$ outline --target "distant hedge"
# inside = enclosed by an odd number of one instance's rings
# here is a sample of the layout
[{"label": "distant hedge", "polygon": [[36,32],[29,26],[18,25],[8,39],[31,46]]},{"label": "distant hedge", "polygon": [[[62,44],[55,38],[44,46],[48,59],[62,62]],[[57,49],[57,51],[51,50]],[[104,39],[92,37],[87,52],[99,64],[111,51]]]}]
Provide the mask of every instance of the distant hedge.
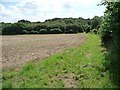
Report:
[{"label": "distant hedge", "polygon": [[2,28],[0,32],[2,32],[2,35],[9,35],[24,34],[53,34],[68,33],[72,33],[87,32],[87,33],[90,32],[91,29],[97,29],[98,31],[98,26],[100,25],[102,21],[102,17],[95,16],[93,19],[84,19],[80,17],[81,18],[56,18],[47,20],[44,22],[31,22],[27,20],[20,20],[16,23],[3,23],[5,22],[0,23],[2,26]]}]

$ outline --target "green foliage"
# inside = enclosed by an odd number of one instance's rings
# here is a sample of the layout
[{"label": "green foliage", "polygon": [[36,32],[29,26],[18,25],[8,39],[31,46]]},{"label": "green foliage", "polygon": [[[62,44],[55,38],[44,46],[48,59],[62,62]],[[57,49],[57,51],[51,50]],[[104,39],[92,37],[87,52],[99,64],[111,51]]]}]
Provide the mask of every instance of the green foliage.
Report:
[{"label": "green foliage", "polygon": [[62,33],[62,30],[58,28],[53,28],[55,29],[50,29],[50,33],[57,34],[58,33]]},{"label": "green foliage", "polygon": [[91,26],[92,29],[97,29],[99,25],[100,27],[102,20],[100,17],[96,16],[94,17],[93,18],[91,21],[92,28]]},{"label": "green foliage", "polygon": [[119,19],[120,15],[119,10],[120,12],[120,3],[116,2],[105,2],[103,3],[107,5],[106,8],[104,20],[102,27],[103,30],[102,31],[103,36],[102,37],[103,39],[107,37],[105,36],[108,36],[114,39],[115,40],[120,39],[116,36],[119,36],[120,32],[119,27],[120,29],[120,20]]},{"label": "green foliage", "polygon": [[22,34],[28,34],[30,33],[26,30],[24,30],[23,29]]},{"label": "green foliage", "polygon": [[120,87],[120,61],[119,62],[120,58],[120,46],[119,48],[120,44],[120,2],[110,2],[104,1],[102,4],[106,5],[106,8],[104,20],[103,24],[101,28],[102,28],[102,38],[105,46],[108,52],[106,55],[107,61],[106,59],[105,65],[108,69],[110,73],[111,81],[116,85],[119,87]]},{"label": "green foliage", "polygon": [[37,31],[31,30],[31,32],[29,33],[34,34],[39,34],[39,32]]},{"label": "green foliage", "polygon": [[2,32],[3,35],[11,35],[12,34],[13,35],[18,34],[22,34],[22,30],[24,30],[24,28],[25,28],[23,24],[19,23],[15,23],[13,24],[9,24],[4,26],[6,27],[3,27]]},{"label": "green foliage", "polygon": [[4,88],[12,88],[12,85],[11,81],[7,80],[9,81],[7,81],[1,86]]},{"label": "green foliage", "polygon": [[40,29],[39,32],[41,34],[46,34],[47,33],[47,29]]},{"label": "green foliage", "polygon": [[18,23],[32,23],[30,21],[22,19],[23,20],[19,20]]},{"label": "green foliage", "polygon": [[[27,20],[20,20],[16,23],[11,23],[13,24],[9,23],[10,24],[6,23],[3,23],[2,26],[2,34],[5,35],[21,34],[39,34],[37,33],[43,34],[47,34],[45,33],[49,34],[54,33],[52,34],[63,33],[72,33],[87,32],[87,33],[90,32],[91,28],[94,29],[94,28],[99,29],[97,28],[100,24],[101,20],[100,19],[102,18],[97,16],[92,19],[84,19],[80,17],[81,18],[56,18],[47,20],[44,22],[31,22]],[[41,30],[42,29],[44,30]]]},{"label": "green foliage", "polygon": [[0,23],[0,35],[2,35],[2,24],[4,23]]},{"label": "green foliage", "polygon": [[85,25],[84,28],[86,33],[90,32],[91,28],[89,25]]}]

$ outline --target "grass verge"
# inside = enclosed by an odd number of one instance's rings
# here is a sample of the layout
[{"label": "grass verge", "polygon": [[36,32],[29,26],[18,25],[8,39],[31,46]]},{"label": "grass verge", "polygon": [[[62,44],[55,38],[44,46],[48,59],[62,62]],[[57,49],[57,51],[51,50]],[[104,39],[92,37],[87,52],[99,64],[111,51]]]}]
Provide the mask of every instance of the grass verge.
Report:
[{"label": "grass verge", "polygon": [[46,59],[42,61],[35,62],[31,62],[25,65],[22,69],[18,71],[14,70],[9,70],[7,69],[3,70],[3,88],[67,88],[65,87],[70,88],[70,87],[77,88],[111,88],[116,87],[111,83],[108,70],[107,71],[103,64],[105,60],[105,52],[103,52],[104,48],[101,47],[101,40],[99,36],[91,34],[87,34],[87,39],[85,43],[84,43],[79,47],[67,49],[66,51],[55,54]]}]

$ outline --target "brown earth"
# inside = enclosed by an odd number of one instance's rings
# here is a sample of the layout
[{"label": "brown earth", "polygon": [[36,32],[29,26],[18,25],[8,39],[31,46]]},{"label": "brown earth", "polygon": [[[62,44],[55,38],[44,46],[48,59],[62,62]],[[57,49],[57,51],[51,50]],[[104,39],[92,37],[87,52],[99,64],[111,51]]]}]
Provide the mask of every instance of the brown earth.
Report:
[{"label": "brown earth", "polygon": [[47,34],[45,35],[20,35],[4,36],[2,38],[2,66],[5,67],[12,67],[19,66],[29,61],[34,60],[42,60],[42,59],[47,57],[59,51],[67,49],[69,47],[73,47],[78,46],[85,41],[85,39],[86,35],[84,34],[53,34],[55,35],[51,34],[47,35]]}]

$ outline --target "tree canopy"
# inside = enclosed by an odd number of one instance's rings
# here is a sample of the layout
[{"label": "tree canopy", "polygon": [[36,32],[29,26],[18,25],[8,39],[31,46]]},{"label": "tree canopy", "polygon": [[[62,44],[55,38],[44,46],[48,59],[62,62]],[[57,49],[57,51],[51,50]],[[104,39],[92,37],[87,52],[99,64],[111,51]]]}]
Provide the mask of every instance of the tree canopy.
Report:
[{"label": "tree canopy", "polygon": [[2,34],[5,35],[21,34],[55,34],[59,33],[57,34],[62,33],[72,33],[87,32],[87,33],[91,31],[90,30],[94,29],[98,29],[102,21],[101,17],[95,16],[94,18],[90,19],[83,19],[82,17],[78,18],[57,18],[49,19],[43,22],[31,22],[27,20],[21,19],[23,20],[20,20],[16,23],[1,23],[2,25]]}]

